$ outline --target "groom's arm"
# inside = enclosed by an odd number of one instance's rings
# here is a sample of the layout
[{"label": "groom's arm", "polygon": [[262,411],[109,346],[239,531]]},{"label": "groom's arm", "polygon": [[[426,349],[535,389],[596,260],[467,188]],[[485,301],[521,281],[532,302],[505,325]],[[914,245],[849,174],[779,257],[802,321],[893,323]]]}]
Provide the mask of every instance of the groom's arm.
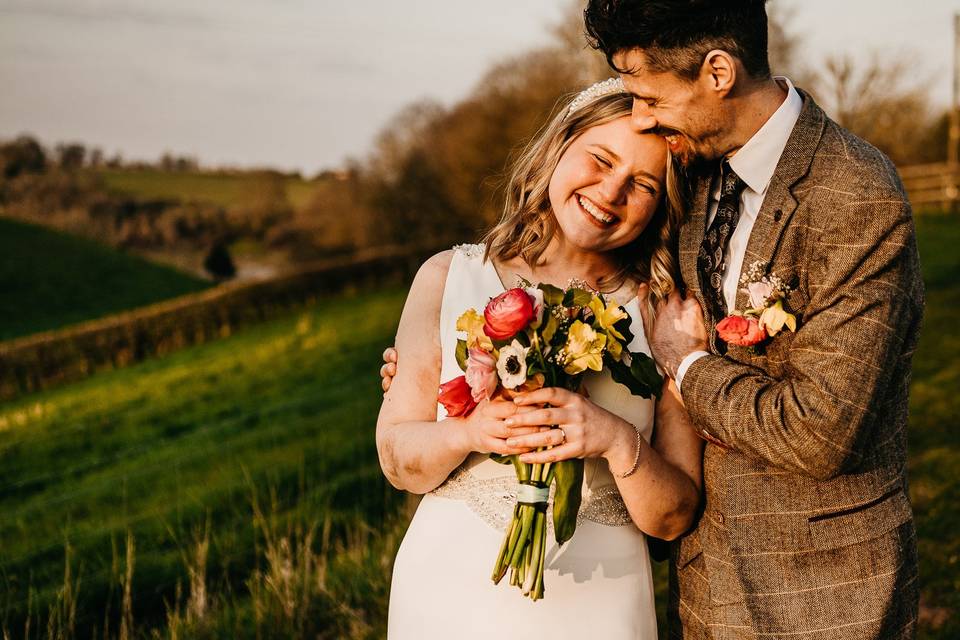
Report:
[{"label": "groom's arm", "polygon": [[875,421],[892,419],[876,412],[898,382],[891,379],[895,371],[905,371],[898,361],[911,358],[912,344],[922,313],[922,290],[910,205],[899,200],[849,204],[844,215],[830,216],[818,234],[815,229],[808,272],[810,299],[790,347],[785,377],[773,378],[760,369],[714,355],[703,356],[689,364],[682,381],[682,395],[695,424],[708,435],[737,450],[784,469],[828,480],[858,462],[863,432]]}]

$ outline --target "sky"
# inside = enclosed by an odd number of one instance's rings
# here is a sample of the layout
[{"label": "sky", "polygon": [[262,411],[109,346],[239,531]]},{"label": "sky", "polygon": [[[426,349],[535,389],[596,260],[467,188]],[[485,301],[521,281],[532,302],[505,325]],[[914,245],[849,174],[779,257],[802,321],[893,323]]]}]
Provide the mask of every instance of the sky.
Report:
[{"label": "sky", "polygon": [[[393,115],[409,103],[429,97],[449,106],[466,95],[493,63],[550,41],[550,28],[568,12],[571,0],[418,0],[409,3],[384,0],[19,0],[0,0],[0,140],[29,132],[46,144],[75,140],[132,159],[156,159],[164,152],[193,156],[211,166],[267,166],[310,173],[340,167],[347,158],[362,159]],[[847,53],[860,58],[874,51],[916,60],[915,75],[929,85],[934,102],[945,107],[950,102],[953,47],[953,14],[960,11],[960,0],[770,0],[788,10],[788,28],[801,37],[804,60],[813,65],[827,54]]]}]

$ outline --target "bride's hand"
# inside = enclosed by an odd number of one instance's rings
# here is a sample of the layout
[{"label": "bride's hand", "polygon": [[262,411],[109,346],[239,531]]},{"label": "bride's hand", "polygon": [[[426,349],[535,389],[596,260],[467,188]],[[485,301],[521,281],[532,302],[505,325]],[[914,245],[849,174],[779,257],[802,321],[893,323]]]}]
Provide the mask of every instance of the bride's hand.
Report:
[{"label": "bride's hand", "polygon": [[460,418],[463,422],[466,445],[470,450],[482,453],[495,453],[503,455],[521,454],[530,451],[529,447],[508,445],[506,439],[511,436],[536,434],[544,428],[537,425],[528,427],[512,428],[505,423],[505,419],[518,416],[522,413],[529,411],[529,408],[521,407],[512,402],[497,398],[493,400],[484,400],[465,418]]},{"label": "bride's hand", "polygon": [[[608,457],[617,447],[634,446],[636,432],[632,426],[621,418],[598,406],[582,395],[560,388],[543,388],[519,395],[514,402],[521,408],[537,405],[536,409],[508,417],[505,422],[514,432],[506,441],[507,446],[528,448],[535,451],[521,456],[521,461],[529,463],[543,463],[575,458]],[[531,434],[520,434],[519,429],[526,429],[539,425],[552,425],[556,426]],[[552,446],[552,449],[536,452],[536,448]]]}]

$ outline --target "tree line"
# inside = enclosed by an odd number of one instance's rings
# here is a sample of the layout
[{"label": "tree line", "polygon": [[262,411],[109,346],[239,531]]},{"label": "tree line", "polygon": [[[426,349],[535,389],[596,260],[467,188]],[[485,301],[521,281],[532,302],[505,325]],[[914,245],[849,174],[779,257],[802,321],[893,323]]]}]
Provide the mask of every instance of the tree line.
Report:
[{"label": "tree line", "polygon": [[[48,152],[28,136],[0,145],[0,206],[5,214],[89,235],[116,246],[147,251],[192,252],[225,264],[222,254],[242,241],[256,243],[267,256],[281,256],[286,265],[387,245],[442,245],[472,239],[497,219],[501,208],[501,188],[510,155],[527,141],[566,97],[592,82],[612,75],[602,56],[585,46],[580,1],[554,29],[549,44],[500,61],[491,67],[465,98],[449,107],[427,100],[407,106],[386,125],[368,157],[349,161],[343,169],[323,173],[310,182],[311,196],[295,206],[289,199],[285,181],[298,176],[268,170],[230,173],[245,183],[238,202],[228,205],[174,198],[139,198],[107,190],[99,170],[106,168],[144,168],[78,144],[63,144]],[[941,161],[946,157],[948,114],[931,107],[927,79],[911,73],[915,60],[878,54],[861,60],[835,55],[814,61],[802,57],[802,38],[788,30],[791,16],[772,4],[770,27],[771,65],[775,73],[784,73],[812,94],[835,120],[879,147],[899,165]],[[166,154],[152,168],[171,173],[212,173],[189,158]]]}]

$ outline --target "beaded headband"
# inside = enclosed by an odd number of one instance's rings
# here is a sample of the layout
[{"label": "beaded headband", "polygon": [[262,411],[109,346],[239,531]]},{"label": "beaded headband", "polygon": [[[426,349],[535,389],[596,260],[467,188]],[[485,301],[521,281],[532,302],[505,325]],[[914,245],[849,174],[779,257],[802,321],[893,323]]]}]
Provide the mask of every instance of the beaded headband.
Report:
[{"label": "beaded headband", "polygon": [[610,78],[592,85],[578,94],[569,105],[565,118],[568,118],[572,114],[587,104],[601,97],[612,94],[619,93],[627,93],[622,80],[619,77],[615,78]]}]

